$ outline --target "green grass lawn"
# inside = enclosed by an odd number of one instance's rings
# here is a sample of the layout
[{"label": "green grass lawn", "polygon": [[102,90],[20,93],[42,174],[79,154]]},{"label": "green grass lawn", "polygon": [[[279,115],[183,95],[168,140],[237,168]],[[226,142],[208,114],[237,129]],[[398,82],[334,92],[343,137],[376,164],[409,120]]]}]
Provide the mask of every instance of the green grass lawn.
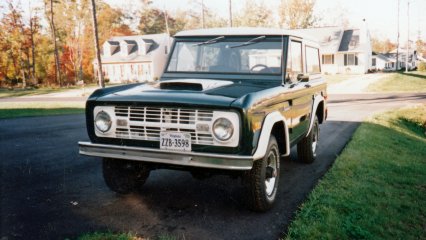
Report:
[{"label": "green grass lawn", "polygon": [[426,104],[415,108],[404,109],[379,115],[362,124],[355,133],[352,140],[337,159],[332,167],[311,193],[290,225],[286,239],[426,239],[425,231],[426,219]]},{"label": "green grass lawn", "polygon": [[426,92],[426,72],[415,71],[406,73],[403,72],[389,73],[379,81],[370,85],[368,88],[368,92]]},{"label": "green grass lawn", "polygon": [[133,236],[130,234],[123,234],[105,233],[100,233],[94,232],[96,233],[91,233],[83,235],[77,239],[80,240],[142,240],[142,238],[138,238]]},{"label": "green grass lawn", "polygon": [[[18,88],[12,89],[0,88],[0,98],[10,98],[15,97],[30,96],[46,94],[53,93],[61,92],[69,90],[80,89],[82,89],[82,86],[72,86],[70,87],[56,88],[46,87],[34,89],[22,89]],[[87,86],[86,87],[86,88],[95,86],[97,85],[92,84]]]},{"label": "green grass lawn", "polygon": [[358,75],[343,74],[327,75],[323,74],[325,75],[323,75],[325,79],[329,86],[330,85],[337,84],[354,77],[357,77]]},{"label": "green grass lawn", "polygon": [[25,117],[34,116],[58,115],[67,114],[84,113],[85,102],[0,102],[0,119],[5,118]]}]

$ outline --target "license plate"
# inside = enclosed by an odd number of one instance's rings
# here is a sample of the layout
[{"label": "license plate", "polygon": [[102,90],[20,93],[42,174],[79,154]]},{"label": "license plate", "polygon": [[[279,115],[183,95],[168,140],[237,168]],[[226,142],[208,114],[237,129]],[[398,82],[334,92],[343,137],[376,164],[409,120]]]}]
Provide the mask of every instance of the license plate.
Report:
[{"label": "license plate", "polygon": [[178,151],[191,151],[191,136],[189,133],[169,132],[161,132],[160,135],[160,149]]}]

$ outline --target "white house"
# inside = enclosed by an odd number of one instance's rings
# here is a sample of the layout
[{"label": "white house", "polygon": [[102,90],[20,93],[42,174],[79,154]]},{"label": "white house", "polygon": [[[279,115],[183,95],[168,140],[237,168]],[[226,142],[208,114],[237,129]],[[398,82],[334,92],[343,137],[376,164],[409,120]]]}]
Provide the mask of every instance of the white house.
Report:
[{"label": "white house", "polygon": [[[390,70],[400,70],[404,68],[405,70],[406,64],[407,48],[399,48],[398,53],[398,67],[399,68],[395,69],[396,65]],[[414,70],[416,67],[417,58],[417,54],[416,50],[412,49],[408,49],[408,70]],[[388,53],[388,55],[393,57],[395,62],[396,62],[397,49],[395,49]]]},{"label": "white house", "polygon": [[[113,37],[105,42],[102,47],[101,59],[102,63],[102,69],[105,79],[108,79],[112,83],[135,82],[144,82],[156,80],[160,77],[164,69],[167,59],[167,57],[172,39],[166,34],[154,34],[150,35],[126,36]],[[93,63],[95,71],[95,76],[97,76],[97,62],[95,59]]]},{"label": "white house", "polygon": [[[373,53],[372,60],[372,64],[371,69],[379,71],[394,71],[398,70],[405,69],[406,61],[406,49],[400,48],[398,54],[398,64],[396,59],[397,53],[396,49],[388,53],[381,54],[377,54]],[[418,58],[417,54],[415,50],[409,51],[408,64],[408,70],[414,70],[417,64]]]},{"label": "white house", "polygon": [[395,64],[395,59],[389,57],[384,54],[378,53],[373,52],[372,55],[371,70],[378,71],[382,71],[392,66],[392,63]]},{"label": "white house", "polygon": [[321,47],[322,61],[322,71],[328,74],[347,73],[360,74],[367,73],[371,64],[371,38],[368,29],[365,27],[357,28],[329,27],[302,29],[298,30],[310,36],[315,40],[319,42]]}]

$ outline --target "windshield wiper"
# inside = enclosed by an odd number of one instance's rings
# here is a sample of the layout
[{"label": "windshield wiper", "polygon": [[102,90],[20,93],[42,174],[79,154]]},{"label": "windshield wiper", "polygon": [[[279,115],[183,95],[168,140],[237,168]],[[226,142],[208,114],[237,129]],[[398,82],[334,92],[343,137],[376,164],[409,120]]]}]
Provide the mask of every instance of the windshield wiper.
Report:
[{"label": "windshield wiper", "polygon": [[225,37],[223,36],[222,36],[208,40],[204,42],[194,44],[194,46],[198,46],[203,45],[212,44],[218,42],[218,41],[224,39]]},{"label": "windshield wiper", "polygon": [[265,39],[265,36],[259,36],[261,37],[257,37],[250,40],[246,42],[239,45],[232,46],[229,48],[235,48],[249,45],[259,42],[261,40]]}]

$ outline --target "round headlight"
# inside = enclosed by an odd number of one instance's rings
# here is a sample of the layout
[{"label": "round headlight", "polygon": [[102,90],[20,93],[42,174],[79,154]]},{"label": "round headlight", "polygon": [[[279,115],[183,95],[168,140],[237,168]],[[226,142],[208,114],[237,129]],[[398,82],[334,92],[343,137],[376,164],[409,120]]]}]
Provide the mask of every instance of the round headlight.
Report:
[{"label": "round headlight", "polygon": [[218,140],[222,141],[226,141],[230,139],[232,137],[234,129],[233,125],[231,121],[225,118],[219,118],[214,122],[213,127],[213,131],[214,135]]},{"label": "round headlight", "polygon": [[102,132],[106,132],[111,129],[112,122],[110,117],[106,112],[102,111],[98,113],[95,118],[95,125],[98,130]]}]

